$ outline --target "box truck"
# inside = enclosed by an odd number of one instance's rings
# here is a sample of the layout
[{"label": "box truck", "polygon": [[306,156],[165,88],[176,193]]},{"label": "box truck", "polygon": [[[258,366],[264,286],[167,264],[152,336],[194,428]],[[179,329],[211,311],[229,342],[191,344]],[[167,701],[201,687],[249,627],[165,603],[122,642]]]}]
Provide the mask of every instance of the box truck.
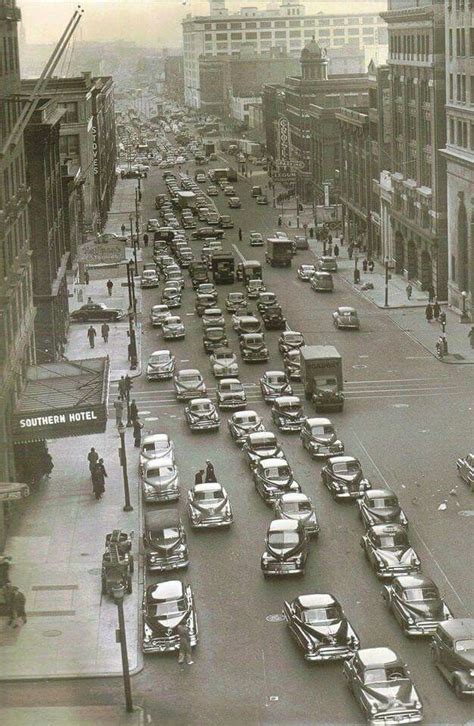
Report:
[{"label": "box truck", "polygon": [[312,400],[317,411],[342,411],[344,406],[342,358],[334,346],[315,345],[313,346],[302,346],[300,350],[301,364],[301,378],[304,388],[306,398]]}]

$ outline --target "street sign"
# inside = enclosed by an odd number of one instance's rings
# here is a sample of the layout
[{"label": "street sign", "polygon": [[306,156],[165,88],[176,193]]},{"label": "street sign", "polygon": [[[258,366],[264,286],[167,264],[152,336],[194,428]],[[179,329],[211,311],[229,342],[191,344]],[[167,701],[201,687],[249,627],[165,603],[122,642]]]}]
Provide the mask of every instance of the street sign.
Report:
[{"label": "street sign", "polygon": [[23,483],[9,482],[0,483],[0,501],[10,501],[17,500],[25,498],[29,496],[30,492],[28,485]]},{"label": "street sign", "polygon": [[278,173],[273,175],[273,177],[272,177],[274,181],[282,182],[286,182],[290,181],[293,182],[296,180],[296,176],[294,173],[290,172],[285,172],[281,173]]}]

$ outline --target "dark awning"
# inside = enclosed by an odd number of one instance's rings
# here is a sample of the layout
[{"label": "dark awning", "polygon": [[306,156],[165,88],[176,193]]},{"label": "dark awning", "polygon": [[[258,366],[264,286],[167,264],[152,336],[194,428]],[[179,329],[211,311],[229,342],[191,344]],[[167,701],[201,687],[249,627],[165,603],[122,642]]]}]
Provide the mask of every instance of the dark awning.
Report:
[{"label": "dark awning", "polygon": [[65,361],[30,367],[27,372],[27,384],[17,404],[13,419],[13,443],[25,443],[47,439],[70,437],[104,432],[106,428],[110,362],[108,356],[75,361]]}]

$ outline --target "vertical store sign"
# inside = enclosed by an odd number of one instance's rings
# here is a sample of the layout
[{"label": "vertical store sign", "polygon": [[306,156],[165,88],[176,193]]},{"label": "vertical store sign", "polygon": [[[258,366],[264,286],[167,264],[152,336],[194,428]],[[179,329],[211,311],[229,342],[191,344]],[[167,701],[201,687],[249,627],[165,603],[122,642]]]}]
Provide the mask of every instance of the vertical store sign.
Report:
[{"label": "vertical store sign", "polygon": [[289,136],[289,124],[288,119],[284,117],[280,117],[278,121],[278,144],[279,160],[287,163],[290,159]]},{"label": "vertical store sign", "polygon": [[95,115],[94,118],[91,130],[92,132],[92,139],[93,161],[93,171],[94,175],[99,175],[98,147],[97,126],[97,118]]}]

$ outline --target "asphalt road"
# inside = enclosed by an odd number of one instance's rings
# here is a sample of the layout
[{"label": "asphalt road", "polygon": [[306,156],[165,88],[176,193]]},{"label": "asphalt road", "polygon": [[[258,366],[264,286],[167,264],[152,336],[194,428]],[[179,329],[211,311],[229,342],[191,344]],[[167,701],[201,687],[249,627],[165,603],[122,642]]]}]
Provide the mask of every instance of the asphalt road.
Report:
[{"label": "asphalt road", "polygon": [[[302,593],[331,592],[339,599],[364,646],[386,645],[395,649],[406,661],[423,700],[426,723],[467,723],[472,717],[472,704],[458,701],[429,660],[428,641],[406,639],[379,597],[382,587],[365,560],[359,542],[363,532],[353,504],[336,504],[320,483],[320,464],[312,461],[295,434],[278,434],[298,481],[316,504],[322,532],[317,543],[312,543],[305,577],[294,579],[264,580],[260,570],[260,558],[271,513],[256,493],[242,454],[228,436],[225,413],[219,433],[190,434],[182,415],[183,405],[176,402],[170,382],[148,383],[143,375],[133,389],[147,431],[167,431],[175,441],[183,491],[180,506],[188,533],[191,566],[181,577],[194,588],[201,639],[195,653],[195,664],[187,669],[178,667],[175,656],[147,656],[144,671],[133,679],[135,699],[144,706],[153,723],[248,724],[363,723],[361,714],[344,681],[341,664],[308,665],[279,617],[283,601]],[[402,332],[379,309],[362,299],[338,277],[334,294],[318,295],[295,277],[297,264],[315,261],[312,251],[297,254],[291,269],[263,268],[267,289],[275,291],[292,328],[303,332],[308,343],[334,344],[343,356],[346,402],[344,413],[331,415],[348,453],[358,456],[373,484],[387,484],[397,492],[410,522],[410,538],[422,561],[423,571],[436,581],[456,615],[473,615],[472,518],[460,514],[474,510],[472,495],[456,478],[455,458],[472,447],[472,396],[474,371],[468,366],[443,366]],[[230,493],[236,523],[227,531],[191,532],[185,512],[185,492],[208,457],[212,459],[219,479]],[[172,348],[179,367],[198,367],[212,392],[215,384],[202,344],[202,325],[194,310],[194,294],[188,282],[180,313],[186,325],[186,340],[169,344],[147,323],[149,307],[159,301],[160,290],[143,291],[143,363],[154,349]],[[3,704],[109,703],[121,699],[121,682],[117,679],[11,686]],[[234,185],[243,205],[241,210],[230,210],[236,227],[227,231],[224,247],[243,257],[263,260],[263,249],[248,247],[248,232],[255,229],[266,235],[276,228],[277,212],[270,207],[258,207],[250,196],[250,182],[241,180]],[[250,406],[259,412],[273,431],[269,409],[262,401],[256,384],[264,370],[283,366],[277,347],[278,331],[265,333],[272,354],[268,364],[238,364]],[[342,303],[357,306],[363,328],[355,333],[334,330],[330,313]],[[153,167],[143,187],[143,220],[155,216],[153,196],[163,188],[160,173]],[[239,284],[218,288],[221,307],[229,289],[241,289]],[[227,199],[221,194],[213,199],[220,211],[227,212]],[[237,336],[228,323],[230,345],[237,351]],[[437,510],[443,499],[449,501],[447,510]],[[238,226],[243,230],[243,242],[238,242]]]}]

